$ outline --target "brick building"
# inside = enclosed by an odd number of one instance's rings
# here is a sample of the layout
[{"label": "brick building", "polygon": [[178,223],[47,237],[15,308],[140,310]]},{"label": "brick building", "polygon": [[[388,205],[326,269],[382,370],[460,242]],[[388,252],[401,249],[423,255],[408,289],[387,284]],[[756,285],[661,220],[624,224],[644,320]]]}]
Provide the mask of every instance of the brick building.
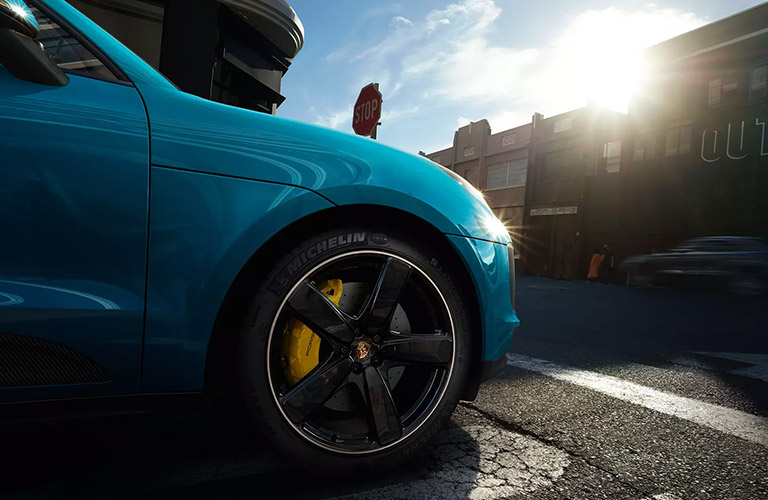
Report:
[{"label": "brick building", "polygon": [[[649,82],[631,105],[627,115],[589,106],[546,119],[536,113],[531,123],[493,135],[485,119],[456,131],[453,148],[426,155],[464,176],[484,192],[491,206],[510,228],[522,262],[518,266],[523,272],[562,279],[584,279],[592,249],[608,242],[614,249],[617,264],[627,256],[660,250],[690,237],[718,235],[768,236],[768,4],[763,4],[649,48],[646,54]],[[620,283],[624,277],[617,272],[613,278]]]},{"label": "brick building", "polygon": [[768,101],[766,91],[768,72],[768,4],[764,4],[664,42],[646,51],[651,84],[638,97],[629,109],[628,147],[623,155],[627,163],[622,218],[625,225],[622,244],[628,253],[646,253],[695,236],[720,235],[768,236],[768,144],[765,127],[768,120]]}]

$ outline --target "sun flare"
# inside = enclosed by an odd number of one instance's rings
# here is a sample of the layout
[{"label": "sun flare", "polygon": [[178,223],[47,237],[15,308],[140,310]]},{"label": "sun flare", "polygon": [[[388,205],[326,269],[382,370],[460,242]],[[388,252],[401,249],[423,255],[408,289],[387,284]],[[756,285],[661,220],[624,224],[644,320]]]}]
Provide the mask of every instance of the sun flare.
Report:
[{"label": "sun flare", "polygon": [[28,21],[34,18],[30,10],[23,3],[19,3],[12,0],[7,3],[12,12],[17,16],[23,19]]},{"label": "sun flare", "polygon": [[602,11],[588,11],[576,17],[566,31],[559,37],[560,63],[574,95],[584,102],[626,113],[634,94],[645,85],[645,67],[643,61],[643,53],[646,48],[676,35],[688,29],[687,23],[679,23],[680,12],[662,9],[653,11],[627,12],[613,7]]}]

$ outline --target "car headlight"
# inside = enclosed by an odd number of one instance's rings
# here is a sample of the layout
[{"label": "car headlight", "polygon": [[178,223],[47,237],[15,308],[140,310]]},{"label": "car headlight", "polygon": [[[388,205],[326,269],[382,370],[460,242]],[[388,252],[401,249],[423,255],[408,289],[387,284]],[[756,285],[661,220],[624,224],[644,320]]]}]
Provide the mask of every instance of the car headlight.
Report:
[{"label": "car headlight", "polygon": [[478,226],[494,241],[505,243],[510,242],[509,230],[500,219],[499,220],[491,211],[487,216],[481,217],[477,217]]}]

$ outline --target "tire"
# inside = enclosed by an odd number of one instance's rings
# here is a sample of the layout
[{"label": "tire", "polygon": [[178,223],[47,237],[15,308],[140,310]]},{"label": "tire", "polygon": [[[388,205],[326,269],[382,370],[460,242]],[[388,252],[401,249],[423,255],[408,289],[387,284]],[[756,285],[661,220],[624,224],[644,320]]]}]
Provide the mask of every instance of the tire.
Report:
[{"label": "tire", "polygon": [[[322,233],[296,246],[271,270],[251,301],[248,323],[240,333],[239,372],[248,415],[281,454],[310,473],[337,475],[374,470],[379,472],[401,464],[418,452],[450,419],[466,384],[470,359],[470,334],[465,302],[449,270],[443,267],[439,255],[410,239],[387,229],[377,233],[365,228],[351,227]],[[317,362],[305,356],[315,349]],[[369,298],[377,289],[376,300]]]}]

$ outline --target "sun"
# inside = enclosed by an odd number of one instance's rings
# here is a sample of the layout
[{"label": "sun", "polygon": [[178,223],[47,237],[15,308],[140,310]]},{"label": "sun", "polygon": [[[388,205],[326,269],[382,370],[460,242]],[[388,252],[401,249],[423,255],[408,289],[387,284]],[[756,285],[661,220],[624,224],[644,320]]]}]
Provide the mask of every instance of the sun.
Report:
[{"label": "sun", "polygon": [[642,55],[639,50],[635,53],[628,51],[624,51],[620,58],[616,58],[610,67],[598,66],[591,68],[585,76],[586,99],[588,103],[592,103],[600,107],[626,113],[633,97],[643,87],[646,80],[646,75]]},{"label": "sun", "polygon": [[558,57],[557,63],[572,99],[626,113],[634,95],[647,85],[647,70],[644,61],[644,52],[648,47],[696,27],[697,21],[685,17],[674,11],[649,7],[633,13],[612,7],[601,11],[588,11],[576,17],[557,40]]},{"label": "sun", "polygon": [[638,90],[643,87],[646,77],[645,65],[643,59],[643,47],[639,46],[638,40],[629,33],[613,33],[608,41],[604,30],[597,30],[584,36],[581,54],[582,63],[579,77],[583,95],[587,103],[613,110],[626,113],[632,98]]}]

